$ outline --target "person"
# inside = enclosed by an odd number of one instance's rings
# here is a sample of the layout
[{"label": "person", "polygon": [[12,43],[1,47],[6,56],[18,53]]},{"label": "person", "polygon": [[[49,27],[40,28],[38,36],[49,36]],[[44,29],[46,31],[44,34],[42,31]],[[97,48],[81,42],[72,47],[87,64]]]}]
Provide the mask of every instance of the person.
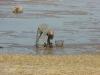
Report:
[{"label": "person", "polygon": [[47,36],[47,43],[44,43],[45,48],[46,47],[49,46],[47,47],[52,47],[52,45],[51,40],[52,40],[54,36],[54,32],[48,25],[44,24],[40,25],[39,25],[37,30],[36,41],[36,47],[38,47],[38,43],[41,36],[43,35]]},{"label": "person", "polygon": [[19,14],[17,13],[23,13],[23,7],[21,6],[22,5],[16,4],[13,9],[13,13]]}]

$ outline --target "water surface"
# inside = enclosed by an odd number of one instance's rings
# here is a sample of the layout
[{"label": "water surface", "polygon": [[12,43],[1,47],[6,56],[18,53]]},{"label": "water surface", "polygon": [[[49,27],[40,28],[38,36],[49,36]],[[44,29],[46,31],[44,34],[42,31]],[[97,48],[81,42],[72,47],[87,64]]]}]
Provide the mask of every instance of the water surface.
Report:
[{"label": "water surface", "polygon": [[[34,54],[32,55],[39,54],[51,54],[56,55],[54,54],[61,55],[72,54],[91,53],[95,53],[100,51],[100,46],[99,48],[100,42],[100,14],[99,16],[100,10],[100,0],[0,0],[0,48],[0,54]],[[47,24],[55,30],[55,36],[53,42],[53,44],[55,40],[64,40],[65,47],[63,48],[54,48],[50,50],[36,50],[35,46],[34,48],[35,43],[36,31],[39,24],[43,24],[41,23],[45,23]],[[12,13],[12,9],[16,4],[20,4],[23,7],[24,11],[22,14],[16,14]]]}]

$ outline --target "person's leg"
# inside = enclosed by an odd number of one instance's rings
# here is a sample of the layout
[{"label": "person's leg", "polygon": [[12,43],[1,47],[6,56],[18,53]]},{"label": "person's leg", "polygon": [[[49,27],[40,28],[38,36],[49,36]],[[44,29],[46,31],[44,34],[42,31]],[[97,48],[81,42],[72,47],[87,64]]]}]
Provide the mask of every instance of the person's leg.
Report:
[{"label": "person's leg", "polygon": [[42,32],[38,30],[37,29],[36,40],[36,47],[38,47],[38,43],[41,36],[43,32]]},{"label": "person's leg", "polygon": [[50,37],[48,35],[47,41],[47,45],[50,45],[51,41],[50,43]]},{"label": "person's leg", "polygon": [[49,47],[53,47],[52,46],[51,40],[53,39],[53,35],[48,35],[47,41],[47,45],[49,45]]}]

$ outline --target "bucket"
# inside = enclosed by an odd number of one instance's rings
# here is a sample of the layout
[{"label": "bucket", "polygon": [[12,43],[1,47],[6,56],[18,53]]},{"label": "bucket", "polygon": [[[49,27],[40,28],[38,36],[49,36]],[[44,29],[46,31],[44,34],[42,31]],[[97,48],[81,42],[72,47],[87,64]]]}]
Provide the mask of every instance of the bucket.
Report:
[{"label": "bucket", "polygon": [[55,42],[55,46],[58,47],[63,47],[64,45],[64,40],[56,40]]}]

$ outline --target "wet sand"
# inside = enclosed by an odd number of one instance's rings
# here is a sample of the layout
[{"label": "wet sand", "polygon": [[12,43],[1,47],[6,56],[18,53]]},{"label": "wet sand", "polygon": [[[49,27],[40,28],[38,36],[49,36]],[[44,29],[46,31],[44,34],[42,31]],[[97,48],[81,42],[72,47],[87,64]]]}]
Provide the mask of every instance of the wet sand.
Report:
[{"label": "wet sand", "polygon": [[39,56],[23,55],[0,55],[0,75],[100,75],[100,56],[99,54],[96,54],[92,55],[73,55],[55,56],[57,55],[53,56],[48,55],[46,56]]}]

